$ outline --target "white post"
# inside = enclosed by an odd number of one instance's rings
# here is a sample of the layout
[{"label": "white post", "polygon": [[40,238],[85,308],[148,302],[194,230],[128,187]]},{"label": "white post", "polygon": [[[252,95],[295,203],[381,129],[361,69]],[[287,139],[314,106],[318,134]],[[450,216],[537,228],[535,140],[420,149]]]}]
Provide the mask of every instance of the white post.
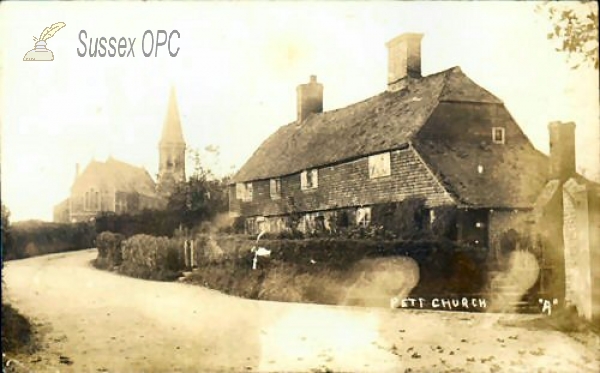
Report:
[{"label": "white post", "polygon": [[188,241],[186,240],[184,240],[184,265],[186,268],[187,270],[188,264]]}]

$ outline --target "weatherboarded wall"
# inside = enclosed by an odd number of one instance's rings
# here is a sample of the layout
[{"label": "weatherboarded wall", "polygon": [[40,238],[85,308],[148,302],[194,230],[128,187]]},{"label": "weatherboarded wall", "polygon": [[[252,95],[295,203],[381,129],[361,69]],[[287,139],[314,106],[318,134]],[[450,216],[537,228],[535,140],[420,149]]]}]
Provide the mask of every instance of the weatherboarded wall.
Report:
[{"label": "weatherboarded wall", "polygon": [[381,203],[399,201],[411,197],[423,197],[429,207],[450,204],[454,202],[431,172],[423,163],[413,148],[409,147],[403,149],[392,151],[390,157],[391,175],[373,179],[369,178],[368,157],[324,167],[318,169],[318,188],[301,191],[300,174],[289,175],[281,178],[281,197],[273,199],[270,194],[270,180],[253,181],[252,202],[246,202],[237,199],[234,186],[230,186],[231,210],[240,213],[244,216],[263,216],[282,215],[298,212],[329,210],[352,206],[366,206]]}]

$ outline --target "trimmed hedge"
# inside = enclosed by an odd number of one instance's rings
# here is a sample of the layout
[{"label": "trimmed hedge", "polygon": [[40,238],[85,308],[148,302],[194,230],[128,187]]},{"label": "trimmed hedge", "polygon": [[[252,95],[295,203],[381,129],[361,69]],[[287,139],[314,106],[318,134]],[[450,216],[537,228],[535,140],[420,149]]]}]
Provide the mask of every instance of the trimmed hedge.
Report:
[{"label": "trimmed hedge", "polygon": [[[261,240],[258,245],[272,251],[269,258],[260,258],[258,271],[251,271],[253,255],[251,248],[256,245],[256,240],[249,240],[247,236],[223,236],[209,237],[204,235],[196,237],[199,247],[203,246],[205,251],[199,255],[200,260],[197,264],[202,269],[194,274],[199,282],[232,294],[260,298],[261,290],[241,292],[226,280],[211,274],[215,270],[249,284],[267,279],[272,275],[271,271],[285,268],[295,276],[302,275],[316,276],[325,282],[332,281],[350,283],[356,279],[356,275],[365,269],[360,267],[362,263],[380,258],[410,258],[418,265],[420,274],[418,284],[411,292],[412,296],[457,296],[473,295],[483,293],[487,280],[486,264],[487,252],[473,248],[460,247],[449,241],[405,241],[401,240],[385,241],[341,239]],[[220,254],[216,254],[213,246],[219,247]],[[215,283],[211,285],[211,279],[216,279]],[[320,286],[317,281],[314,286]]]},{"label": "trimmed hedge", "polygon": [[145,210],[132,214],[117,214],[110,212],[99,213],[95,220],[96,231],[101,232],[108,231],[121,234],[126,237],[130,237],[138,234],[142,234],[162,236],[172,236],[175,231],[180,225],[180,221],[178,215],[172,211],[162,210]]},{"label": "trimmed hedge", "polygon": [[[381,241],[362,239],[321,238],[294,240],[262,240],[258,242],[245,235],[218,235],[200,234],[195,237],[193,267],[200,268],[190,276],[190,281],[234,295],[255,299],[310,302],[336,304],[346,303],[348,292],[354,292],[363,297],[369,296],[389,299],[396,292],[415,297],[468,296],[481,295],[487,282],[486,252],[473,248],[460,247],[449,241],[416,241],[394,240]],[[99,260],[104,257],[110,264],[105,267],[119,265],[118,272],[135,277],[158,280],[174,280],[186,269],[185,251],[184,239],[137,235],[121,242],[121,236],[103,232],[98,238],[99,246]],[[251,250],[256,246],[263,247],[271,251],[270,257],[258,257],[257,270],[252,270],[254,254]]]},{"label": "trimmed hedge", "polygon": [[147,279],[160,280],[173,280],[179,277],[180,272],[183,268],[182,256],[180,250],[183,244],[181,240],[164,237],[157,237],[146,235],[136,235],[126,240],[121,243],[122,263],[119,268],[119,272],[130,276]]},{"label": "trimmed hedge", "polygon": [[19,259],[35,256],[53,253],[77,250],[89,248],[94,246],[93,240],[96,236],[96,232],[94,226],[88,223],[52,223],[35,221],[19,222],[10,225],[10,242],[4,248],[4,260]]}]

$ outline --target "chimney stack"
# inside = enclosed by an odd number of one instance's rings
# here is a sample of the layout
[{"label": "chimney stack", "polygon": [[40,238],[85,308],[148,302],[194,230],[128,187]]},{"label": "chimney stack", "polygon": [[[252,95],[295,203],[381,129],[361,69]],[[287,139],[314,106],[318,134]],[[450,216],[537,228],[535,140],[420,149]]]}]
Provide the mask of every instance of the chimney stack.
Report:
[{"label": "chimney stack", "polygon": [[309,84],[302,84],[297,87],[297,122],[299,123],[305,120],[312,113],[323,113],[323,85],[317,82],[317,78],[315,75],[311,75]]},{"label": "chimney stack", "polygon": [[411,78],[421,78],[421,41],[424,34],[416,33],[404,33],[386,43],[388,50],[388,90],[394,92],[403,89]]},{"label": "chimney stack", "polygon": [[576,173],[575,138],[575,122],[552,122],[548,125],[550,141],[550,172],[549,176],[552,180],[557,179],[564,182]]}]

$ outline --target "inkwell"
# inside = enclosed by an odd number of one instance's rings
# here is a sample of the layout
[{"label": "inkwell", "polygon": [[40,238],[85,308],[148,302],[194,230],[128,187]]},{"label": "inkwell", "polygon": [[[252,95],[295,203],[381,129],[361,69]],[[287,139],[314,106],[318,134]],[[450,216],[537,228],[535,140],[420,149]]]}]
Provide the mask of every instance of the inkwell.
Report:
[{"label": "inkwell", "polygon": [[58,22],[44,29],[39,38],[34,37],[35,44],[35,48],[27,52],[22,61],[53,61],[54,57],[52,51],[46,48],[47,43],[46,41],[50,38],[59,30],[65,26],[65,22]]}]

